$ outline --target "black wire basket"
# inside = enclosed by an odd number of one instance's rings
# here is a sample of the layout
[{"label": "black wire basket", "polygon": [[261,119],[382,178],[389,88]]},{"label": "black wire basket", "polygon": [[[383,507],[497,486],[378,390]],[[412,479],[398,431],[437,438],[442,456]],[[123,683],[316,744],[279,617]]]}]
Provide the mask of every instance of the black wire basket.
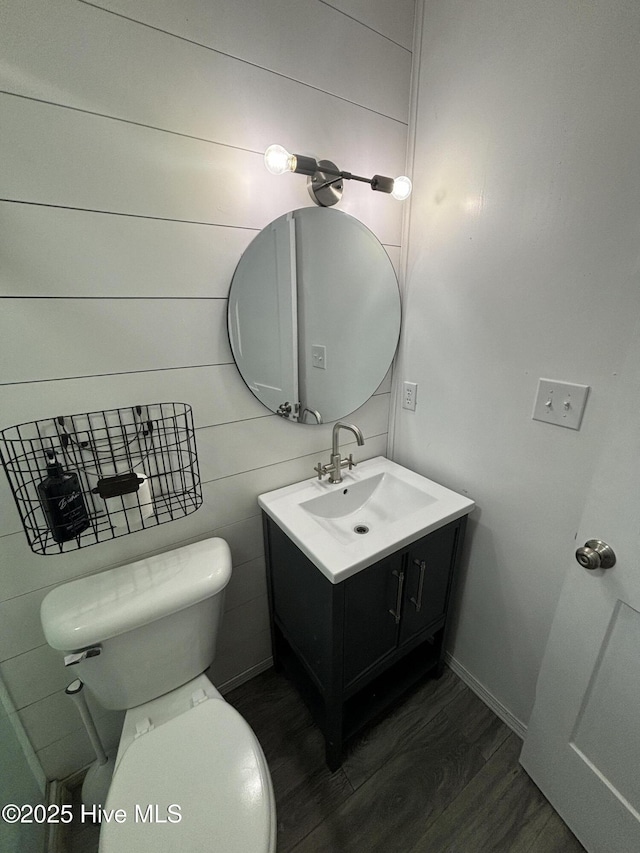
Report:
[{"label": "black wire basket", "polygon": [[9,427],[0,432],[2,461],[30,547],[37,555],[57,554],[102,542],[181,518],[197,510],[203,503],[191,407],[183,402],[151,404],[72,415],[62,415]]}]

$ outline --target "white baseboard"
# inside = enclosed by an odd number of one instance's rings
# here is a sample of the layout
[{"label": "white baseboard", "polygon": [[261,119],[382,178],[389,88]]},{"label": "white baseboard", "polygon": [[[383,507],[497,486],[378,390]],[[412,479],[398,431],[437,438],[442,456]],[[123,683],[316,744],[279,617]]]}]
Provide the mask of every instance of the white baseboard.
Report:
[{"label": "white baseboard", "polygon": [[220,685],[215,685],[217,690],[223,695],[270,668],[273,664],[273,659],[270,657],[253,666],[247,670]]},{"label": "white baseboard", "polygon": [[490,692],[450,653],[446,651],[445,658],[448,666],[514,733],[524,741],[528,727],[513,714]]}]

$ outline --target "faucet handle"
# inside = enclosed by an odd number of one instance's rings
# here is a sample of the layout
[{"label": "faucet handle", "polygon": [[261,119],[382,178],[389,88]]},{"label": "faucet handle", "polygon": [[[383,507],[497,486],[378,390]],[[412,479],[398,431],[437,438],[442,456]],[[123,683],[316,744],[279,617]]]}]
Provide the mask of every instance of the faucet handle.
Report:
[{"label": "faucet handle", "polygon": [[350,452],[347,462],[348,460],[348,469],[352,471],[352,468],[357,466],[357,464],[353,459],[352,455]]},{"label": "faucet handle", "polygon": [[321,464],[323,463],[318,462],[317,466],[315,466],[313,470],[317,472],[318,476],[318,480],[322,480],[323,475],[326,473],[325,468],[326,467]]}]

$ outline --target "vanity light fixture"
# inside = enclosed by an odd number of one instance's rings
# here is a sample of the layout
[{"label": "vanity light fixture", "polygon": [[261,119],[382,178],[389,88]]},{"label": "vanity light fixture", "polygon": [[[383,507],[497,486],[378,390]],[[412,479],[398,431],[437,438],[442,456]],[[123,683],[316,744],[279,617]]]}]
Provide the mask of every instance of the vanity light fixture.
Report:
[{"label": "vanity light fixture", "polygon": [[294,172],[308,176],[307,186],[312,199],[320,206],[332,206],[340,200],[343,189],[343,180],[353,180],[370,184],[372,190],[388,193],[398,200],[404,200],[410,195],[412,187],[410,179],[404,175],[394,179],[376,174],[370,179],[339,170],[333,162],[326,160],[317,161],[313,158],[290,153],[280,145],[274,144],[266,149],[264,159],[267,170],[276,176],[288,172]]}]

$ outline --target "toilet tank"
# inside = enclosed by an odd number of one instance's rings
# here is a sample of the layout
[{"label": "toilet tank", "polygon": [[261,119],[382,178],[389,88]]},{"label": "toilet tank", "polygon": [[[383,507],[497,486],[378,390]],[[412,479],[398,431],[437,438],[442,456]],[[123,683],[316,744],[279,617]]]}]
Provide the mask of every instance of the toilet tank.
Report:
[{"label": "toilet tank", "polygon": [[80,678],[91,690],[102,705],[110,709],[128,709],[167,693],[202,673],[212,663],[223,606],[224,590],[231,576],[231,556],[227,543],[219,538],[212,538],[133,563],[63,584],[48,594],[42,602],[41,619],[46,639],[50,646],[66,655],[88,649],[97,650],[94,654],[67,668],[70,678]]}]

